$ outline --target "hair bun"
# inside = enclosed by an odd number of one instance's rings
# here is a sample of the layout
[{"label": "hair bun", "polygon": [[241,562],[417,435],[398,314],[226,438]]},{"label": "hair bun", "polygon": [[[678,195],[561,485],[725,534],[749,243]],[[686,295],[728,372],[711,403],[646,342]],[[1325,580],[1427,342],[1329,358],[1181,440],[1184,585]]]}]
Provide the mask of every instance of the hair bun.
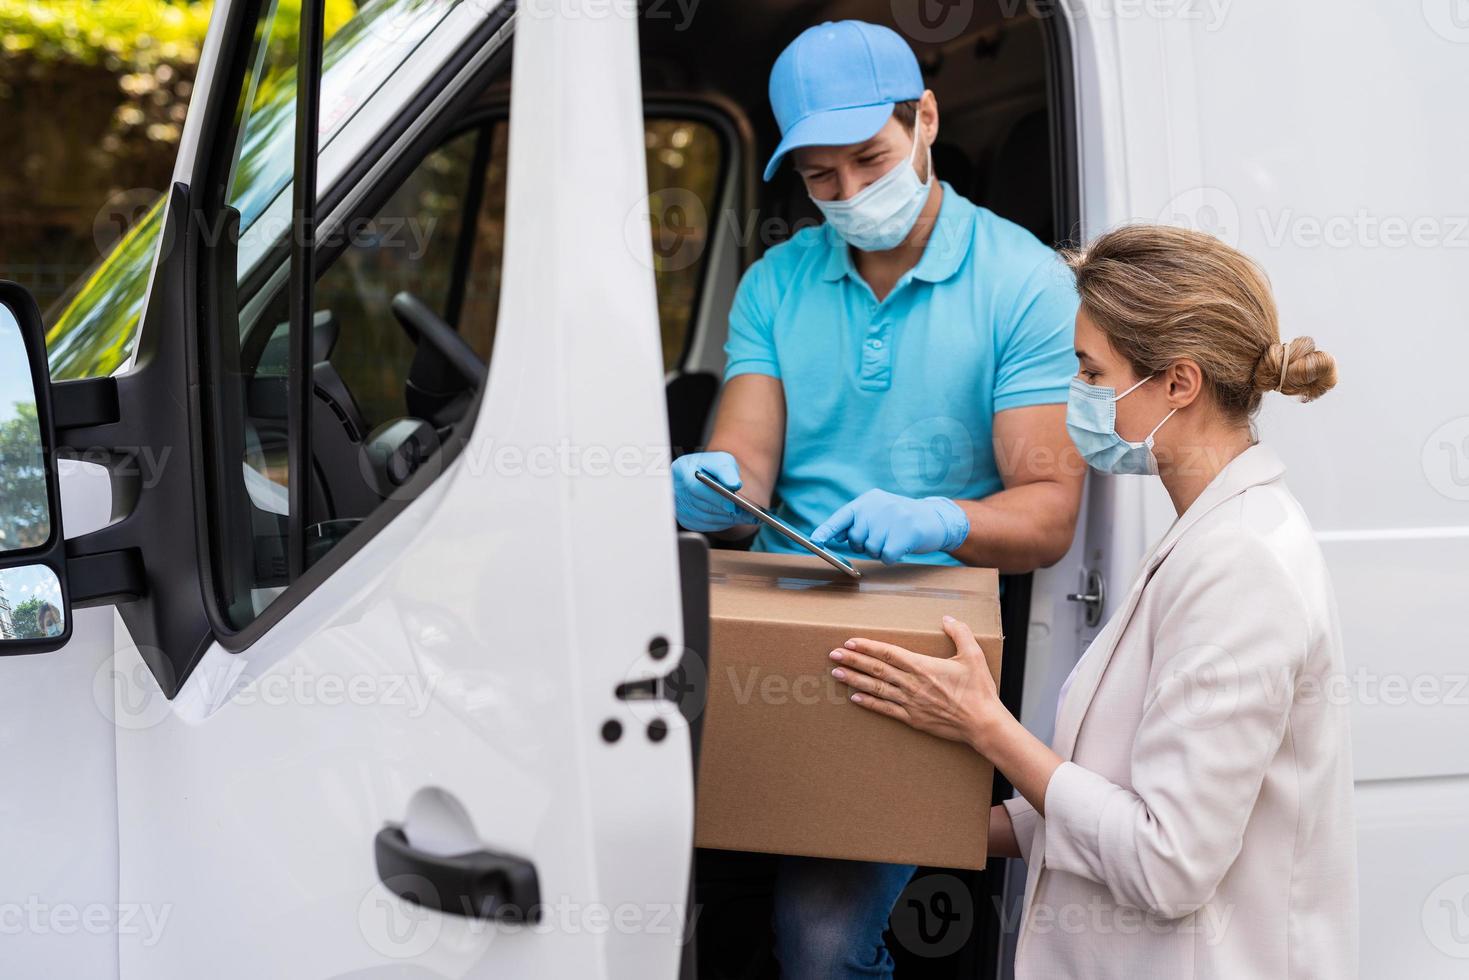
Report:
[{"label": "hair bun", "polygon": [[1257,392],[1278,391],[1288,396],[1297,396],[1305,403],[1320,397],[1333,387],[1337,380],[1336,362],[1330,354],[1316,349],[1314,341],[1311,337],[1298,337],[1288,342],[1271,344],[1263,352],[1255,370],[1254,387]]}]

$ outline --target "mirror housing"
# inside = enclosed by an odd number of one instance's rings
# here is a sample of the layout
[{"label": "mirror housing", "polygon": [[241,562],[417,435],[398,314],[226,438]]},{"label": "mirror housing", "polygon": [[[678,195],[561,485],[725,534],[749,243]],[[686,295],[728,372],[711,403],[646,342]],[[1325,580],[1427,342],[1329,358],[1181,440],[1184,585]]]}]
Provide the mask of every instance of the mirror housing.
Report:
[{"label": "mirror housing", "polygon": [[[13,282],[0,280],[0,306],[5,312],[0,312],[0,345],[7,344],[3,333],[11,327],[6,321],[12,319],[24,352],[24,367],[34,399],[39,469],[44,479],[45,532],[11,550],[0,550],[0,656],[49,652],[64,646],[71,637],[72,616],[55,450],[56,440],[43,322],[34,299],[25,288]],[[32,464],[0,453],[0,484],[11,475],[3,470],[17,471]],[[0,426],[18,401],[10,391],[0,391]],[[0,500],[0,511],[19,504],[13,499]],[[23,424],[26,420],[18,416],[10,421]]]}]

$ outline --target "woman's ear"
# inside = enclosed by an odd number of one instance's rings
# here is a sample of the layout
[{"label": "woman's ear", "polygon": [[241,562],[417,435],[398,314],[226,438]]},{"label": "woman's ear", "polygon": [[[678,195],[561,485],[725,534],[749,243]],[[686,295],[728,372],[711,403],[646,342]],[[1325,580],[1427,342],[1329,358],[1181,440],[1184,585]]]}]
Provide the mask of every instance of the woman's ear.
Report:
[{"label": "woman's ear", "polygon": [[1168,405],[1173,409],[1181,409],[1193,404],[1203,391],[1204,377],[1197,363],[1188,359],[1179,359],[1172,364],[1164,372]]}]

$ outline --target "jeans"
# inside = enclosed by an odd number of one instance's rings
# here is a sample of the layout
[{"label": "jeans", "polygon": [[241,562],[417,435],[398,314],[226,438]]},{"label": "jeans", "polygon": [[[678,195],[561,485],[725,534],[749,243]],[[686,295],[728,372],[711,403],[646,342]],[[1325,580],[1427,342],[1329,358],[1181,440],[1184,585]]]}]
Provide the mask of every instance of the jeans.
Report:
[{"label": "jeans", "polygon": [[894,964],[882,938],[891,910],[916,869],[912,866],[805,857],[783,856],[779,860],[774,889],[775,952],[786,980],[846,980],[850,978],[891,978]]}]

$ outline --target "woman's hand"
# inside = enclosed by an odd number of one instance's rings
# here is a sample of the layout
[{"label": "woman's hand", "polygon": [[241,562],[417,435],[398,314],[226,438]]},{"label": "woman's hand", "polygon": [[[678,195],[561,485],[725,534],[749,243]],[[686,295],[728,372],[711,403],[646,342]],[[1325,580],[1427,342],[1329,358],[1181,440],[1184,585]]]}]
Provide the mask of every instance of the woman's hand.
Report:
[{"label": "woman's hand", "polygon": [[828,656],[838,664],[831,675],[854,689],[851,700],[866,709],[898,719],[916,729],[946,739],[963,742],[980,751],[997,716],[1007,716],[984,655],[968,625],[946,616],[943,627],[955,644],[958,653],[950,658],[923,656],[898,646],[863,638],[854,638]]},{"label": "woman's hand", "polygon": [[899,720],[916,729],[946,739],[963,742],[990,760],[1043,817],[1045,809],[1045,792],[1054,771],[1063,762],[1055,752],[1028,732],[1002,704],[982,651],[968,626],[946,615],[943,626],[958,650],[954,658],[927,657],[894,645],[861,638],[852,639],[828,656],[839,665],[832,670],[833,677],[855,689],[851,699],[861,707]]}]

